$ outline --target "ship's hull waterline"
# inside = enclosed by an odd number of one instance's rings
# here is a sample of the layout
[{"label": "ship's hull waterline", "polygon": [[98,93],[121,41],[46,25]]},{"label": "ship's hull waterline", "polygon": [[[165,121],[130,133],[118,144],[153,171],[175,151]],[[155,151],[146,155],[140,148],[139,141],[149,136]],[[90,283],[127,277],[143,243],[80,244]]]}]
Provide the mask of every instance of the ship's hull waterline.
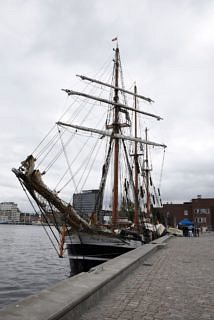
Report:
[{"label": "ship's hull waterline", "polygon": [[66,246],[71,267],[72,273],[76,274],[80,272],[88,272],[91,268],[136,248],[142,245],[143,243],[141,240],[125,239],[120,238],[111,234],[97,234],[82,232],[76,232],[66,237]]}]

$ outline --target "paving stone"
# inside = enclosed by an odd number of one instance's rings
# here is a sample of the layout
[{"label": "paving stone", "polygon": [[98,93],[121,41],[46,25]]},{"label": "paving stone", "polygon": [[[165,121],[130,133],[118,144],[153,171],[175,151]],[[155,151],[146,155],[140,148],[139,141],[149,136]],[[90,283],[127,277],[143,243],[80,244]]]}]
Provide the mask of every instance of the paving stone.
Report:
[{"label": "paving stone", "polygon": [[90,309],[78,319],[81,320],[89,320],[94,319],[111,320],[115,319],[120,320],[126,320],[130,319],[141,320],[181,320],[214,320],[214,233],[210,232],[205,234],[198,238],[185,238],[175,237],[169,241],[167,246],[165,246],[152,255],[143,263],[139,267],[108,294],[100,300],[98,304]]}]

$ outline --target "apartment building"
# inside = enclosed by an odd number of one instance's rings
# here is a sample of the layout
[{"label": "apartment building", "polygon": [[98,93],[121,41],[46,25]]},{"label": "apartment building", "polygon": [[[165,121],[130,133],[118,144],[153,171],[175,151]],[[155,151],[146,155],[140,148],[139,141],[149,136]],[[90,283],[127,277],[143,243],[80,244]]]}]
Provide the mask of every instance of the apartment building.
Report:
[{"label": "apartment building", "polygon": [[0,219],[1,223],[19,223],[20,221],[20,212],[16,203],[12,202],[1,202],[0,205]]},{"label": "apartment building", "polygon": [[214,198],[204,198],[200,195],[198,195],[197,198],[193,198],[190,202],[185,202],[181,204],[177,204],[169,203],[163,205],[163,212],[165,219],[166,223],[171,226],[176,227],[182,219],[187,218],[193,222],[197,226],[204,230],[214,230]]}]

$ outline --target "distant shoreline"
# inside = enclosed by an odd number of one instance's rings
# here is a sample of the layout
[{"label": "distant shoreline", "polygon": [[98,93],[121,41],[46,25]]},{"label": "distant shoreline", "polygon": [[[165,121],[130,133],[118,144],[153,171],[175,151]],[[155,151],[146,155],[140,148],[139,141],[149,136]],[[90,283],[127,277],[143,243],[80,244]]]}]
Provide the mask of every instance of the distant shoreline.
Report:
[{"label": "distant shoreline", "polygon": [[32,223],[12,223],[4,222],[0,222],[0,225],[24,225],[39,226],[43,226],[46,224]]}]

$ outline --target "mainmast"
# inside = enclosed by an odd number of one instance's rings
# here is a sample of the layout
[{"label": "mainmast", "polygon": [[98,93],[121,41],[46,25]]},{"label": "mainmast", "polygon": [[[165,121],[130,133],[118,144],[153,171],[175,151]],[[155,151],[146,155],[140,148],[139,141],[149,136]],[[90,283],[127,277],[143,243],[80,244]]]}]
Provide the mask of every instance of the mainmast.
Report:
[{"label": "mainmast", "polygon": [[[135,141],[134,146],[135,147],[134,152],[134,169],[135,167],[134,175],[134,179],[135,191],[134,189],[135,197],[134,216],[134,224],[136,229],[138,230],[139,228],[139,200],[138,196],[139,192],[138,180],[139,176],[139,167],[138,158],[137,145],[137,141]],[[137,88],[135,84],[134,89],[134,102],[135,110],[138,110],[137,109]],[[137,138],[137,112],[135,111],[135,138]]]},{"label": "mainmast", "polygon": [[[118,163],[119,153],[119,139],[117,138],[115,139],[114,140],[114,174],[113,195],[112,216],[112,223],[113,227],[115,227],[117,223],[118,217],[118,169],[119,167]],[[114,109],[113,130],[113,134],[118,134],[119,132],[119,108],[117,104],[118,104],[119,100],[118,92],[119,74],[119,49],[117,45],[115,52],[115,79],[114,99],[115,106],[114,104]]]}]

